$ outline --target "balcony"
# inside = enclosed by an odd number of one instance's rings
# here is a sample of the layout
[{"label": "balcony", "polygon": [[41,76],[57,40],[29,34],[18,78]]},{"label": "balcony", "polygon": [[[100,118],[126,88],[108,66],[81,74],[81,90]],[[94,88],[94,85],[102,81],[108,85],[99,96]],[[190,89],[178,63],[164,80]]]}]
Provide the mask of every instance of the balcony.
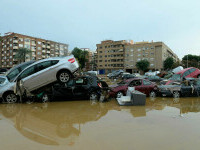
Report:
[{"label": "balcony", "polygon": [[18,40],[13,40],[13,43],[18,43]]},{"label": "balcony", "polygon": [[42,45],[42,48],[46,48],[46,45]]},{"label": "balcony", "polygon": [[13,55],[16,55],[16,52],[13,52]]},{"label": "balcony", "polygon": [[42,50],[42,53],[46,53],[46,50]]},{"label": "balcony", "polygon": [[50,51],[45,52],[48,54],[50,54]]},{"label": "balcony", "polygon": [[18,46],[13,46],[13,49],[18,49]]},{"label": "balcony", "polygon": [[50,49],[50,46],[47,46],[48,49]]}]

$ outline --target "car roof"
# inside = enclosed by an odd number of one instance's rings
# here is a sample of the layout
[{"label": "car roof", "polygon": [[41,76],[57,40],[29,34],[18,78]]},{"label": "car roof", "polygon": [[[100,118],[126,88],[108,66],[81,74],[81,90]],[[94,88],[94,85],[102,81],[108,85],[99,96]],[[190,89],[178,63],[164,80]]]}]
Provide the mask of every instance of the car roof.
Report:
[{"label": "car roof", "polygon": [[182,74],[186,71],[193,68],[196,69],[198,68],[190,67],[188,68],[186,68],[176,73],[177,74]]},{"label": "car roof", "polygon": [[25,62],[15,66],[8,71],[7,74],[14,70],[23,66],[30,63],[34,63],[36,61],[32,60],[31,61]]}]

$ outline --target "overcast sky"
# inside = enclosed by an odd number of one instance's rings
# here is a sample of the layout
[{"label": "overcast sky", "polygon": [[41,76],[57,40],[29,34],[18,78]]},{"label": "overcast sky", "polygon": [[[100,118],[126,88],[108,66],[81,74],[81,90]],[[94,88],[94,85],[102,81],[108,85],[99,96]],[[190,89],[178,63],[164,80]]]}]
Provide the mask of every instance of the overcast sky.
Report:
[{"label": "overcast sky", "polygon": [[85,48],[89,48],[96,51],[96,44],[108,39],[115,40],[132,40],[137,42],[140,41],[162,41],[166,44],[181,58],[185,55],[190,53],[191,54],[200,55],[200,0],[0,0],[0,33],[3,34],[6,32],[14,32],[46,39],[69,44],[69,50],[73,49],[74,47]]}]

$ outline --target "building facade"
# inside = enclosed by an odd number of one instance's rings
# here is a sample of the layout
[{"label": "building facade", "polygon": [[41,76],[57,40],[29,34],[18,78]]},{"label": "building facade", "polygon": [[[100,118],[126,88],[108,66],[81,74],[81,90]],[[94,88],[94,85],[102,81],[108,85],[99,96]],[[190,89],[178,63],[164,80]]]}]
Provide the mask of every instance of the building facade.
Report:
[{"label": "building facade", "polygon": [[68,44],[65,44],[52,41],[34,37],[29,36],[16,33],[9,33],[1,37],[0,46],[0,67],[3,68],[10,68],[19,63],[15,56],[16,55],[19,48],[26,48],[31,50],[31,54],[28,54],[26,57],[26,61],[33,60],[38,60],[50,57],[61,56],[67,56],[68,52]]},{"label": "building facade", "polygon": [[138,42],[131,44],[129,44],[125,45],[124,66],[124,70],[131,73],[138,72],[138,70],[136,66],[136,63],[141,60],[145,60],[149,61],[150,64],[149,69],[153,71],[158,70],[160,71],[163,70],[163,64],[164,60],[168,57],[172,57],[175,61],[179,61],[178,56],[166,45],[162,42],[155,42],[151,41],[153,42]]},{"label": "building facade", "polygon": [[179,60],[176,54],[166,45],[162,42],[138,42],[134,43],[131,39],[131,41],[121,40],[123,41],[116,41],[108,40],[106,41],[102,41],[101,44],[97,44],[97,70],[98,70],[100,74],[106,74],[112,72],[112,71],[121,69],[130,73],[139,72],[139,71],[136,66],[136,64],[138,61],[146,59],[150,62],[150,67],[148,68],[154,71],[155,70],[159,70],[159,71],[163,70],[163,61],[168,57],[173,57],[175,61],[179,61]]},{"label": "building facade", "polygon": [[125,45],[128,44],[132,45],[132,41],[128,41],[124,40],[120,41],[106,40],[107,41],[102,41],[101,43],[96,45],[97,47],[97,67],[98,69],[100,74],[106,74],[111,72],[115,70],[124,69],[124,55]]}]

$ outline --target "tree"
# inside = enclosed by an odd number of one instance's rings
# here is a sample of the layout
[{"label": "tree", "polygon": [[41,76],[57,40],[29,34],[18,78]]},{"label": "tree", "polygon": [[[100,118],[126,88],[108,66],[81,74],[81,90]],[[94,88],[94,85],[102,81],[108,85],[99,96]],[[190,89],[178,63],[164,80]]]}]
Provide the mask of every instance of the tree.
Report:
[{"label": "tree", "polygon": [[147,71],[150,64],[149,61],[145,60],[140,60],[142,61],[138,61],[136,64],[136,67],[140,70],[144,71],[143,72]]},{"label": "tree", "polygon": [[182,63],[184,67],[195,67],[199,68],[200,66],[200,56],[188,54],[189,55],[185,55],[182,59]]},{"label": "tree", "polygon": [[25,62],[26,58],[26,56],[28,53],[31,57],[31,50],[26,48],[19,48],[17,51],[16,56],[15,54],[14,58],[17,59],[19,63]]},{"label": "tree", "polygon": [[85,51],[84,49],[84,51],[76,47],[72,50],[72,54],[73,54],[75,58],[77,58],[80,65],[80,67],[82,70],[85,66],[85,63],[88,62],[88,58],[87,60],[88,55],[88,51]]},{"label": "tree", "polygon": [[168,57],[168,59],[167,57],[163,64],[165,66],[163,66],[165,70],[173,69],[172,68],[172,67],[174,63],[174,59],[172,57]]}]

